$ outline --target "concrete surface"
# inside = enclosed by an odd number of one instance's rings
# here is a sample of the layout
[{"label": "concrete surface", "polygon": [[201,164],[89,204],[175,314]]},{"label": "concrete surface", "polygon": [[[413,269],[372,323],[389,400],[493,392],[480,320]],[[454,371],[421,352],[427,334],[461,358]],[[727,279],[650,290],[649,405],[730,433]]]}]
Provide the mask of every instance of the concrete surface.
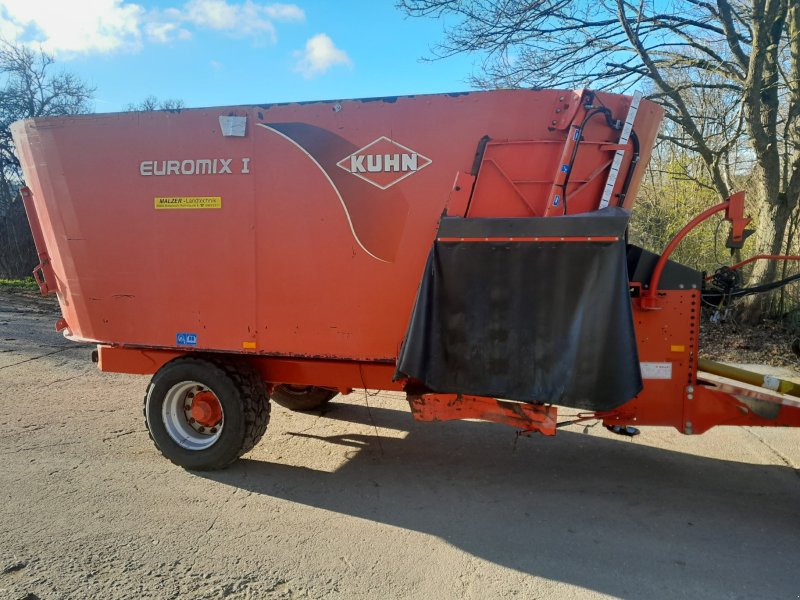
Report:
[{"label": "concrete surface", "polygon": [[555,439],[515,437],[513,429],[482,423],[415,424],[398,395],[356,393],[335,403],[326,415],[296,414],[275,405],[268,433],[257,448],[227,471],[205,474],[186,472],[161,457],[146,437],[140,406],[148,378],[98,373],[89,359],[90,348],[69,343],[51,330],[55,315],[0,300],[0,599],[97,598],[371,598],[382,599],[515,598],[780,599],[800,597],[800,476],[799,430],[717,429],[695,438],[664,429],[648,429],[633,441],[612,436],[600,427],[564,429]]}]

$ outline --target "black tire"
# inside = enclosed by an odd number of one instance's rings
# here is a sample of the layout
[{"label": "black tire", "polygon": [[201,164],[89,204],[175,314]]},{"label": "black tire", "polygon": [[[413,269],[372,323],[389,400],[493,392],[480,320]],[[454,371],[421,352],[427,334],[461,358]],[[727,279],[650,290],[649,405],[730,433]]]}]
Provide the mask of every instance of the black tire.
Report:
[{"label": "black tire", "polygon": [[314,386],[292,386],[280,384],[274,387],[271,397],[274,401],[284,407],[294,411],[308,411],[320,408],[326,404],[333,398],[338,395],[338,391]]},{"label": "black tire", "polygon": [[[265,433],[270,413],[270,407],[266,384],[251,366],[206,358],[181,357],[166,364],[153,376],[144,399],[144,410],[145,422],[151,439],[162,454],[176,465],[193,470],[212,470],[224,468],[254,447]],[[187,382],[197,382],[212,391],[219,401],[224,415],[218,438],[210,447],[200,450],[184,448],[168,432],[162,412],[167,393],[176,386]]]}]

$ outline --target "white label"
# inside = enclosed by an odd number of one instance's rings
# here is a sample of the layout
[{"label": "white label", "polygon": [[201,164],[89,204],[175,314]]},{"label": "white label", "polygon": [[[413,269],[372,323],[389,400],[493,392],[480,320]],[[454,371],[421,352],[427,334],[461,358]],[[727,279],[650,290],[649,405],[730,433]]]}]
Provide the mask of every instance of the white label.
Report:
[{"label": "white label", "polygon": [[385,136],[381,137],[337,162],[338,167],[381,189],[386,189],[431,164],[432,160],[419,153],[392,140]]},{"label": "white label", "polygon": [[250,157],[240,158],[241,164],[237,165],[232,158],[159,160],[149,160],[140,162],[140,176],[162,176],[181,175],[185,176],[200,175],[219,175],[239,173],[250,174]]},{"label": "white label", "polygon": [[219,121],[222,135],[226,137],[244,137],[246,132],[246,126],[247,116],[219,116]]},{"label": "white label", "polygon": [[667,380],[672,379],[672,362],[641,362],[640,364],[642,379],[656,379]]}]

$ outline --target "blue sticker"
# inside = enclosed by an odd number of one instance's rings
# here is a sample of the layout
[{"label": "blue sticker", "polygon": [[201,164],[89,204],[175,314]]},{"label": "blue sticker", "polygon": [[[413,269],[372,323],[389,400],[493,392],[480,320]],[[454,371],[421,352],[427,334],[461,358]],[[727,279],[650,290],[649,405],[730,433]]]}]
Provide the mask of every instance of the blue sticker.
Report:
[{"label": "blue sticker", "polygon": [[562,164],[561,168],[561,172],[565,173],[569,173],[570,170],[570,166],[567,164]]},{"label": "blue sticker", "polygon": [[556,195],[553,202],[553,207],[558,206],[559,201],[560,199],[560,195]]},{"label": "blue sticker", "polygon": [[573,139],[576,141],[580,139],[581,135],[581,130],[580,128],[576,128]]},{"label": "blue sticker", "polygon": [[176,333],[176,341],[177,345],[184,346],[197,346],[197,333]]}]

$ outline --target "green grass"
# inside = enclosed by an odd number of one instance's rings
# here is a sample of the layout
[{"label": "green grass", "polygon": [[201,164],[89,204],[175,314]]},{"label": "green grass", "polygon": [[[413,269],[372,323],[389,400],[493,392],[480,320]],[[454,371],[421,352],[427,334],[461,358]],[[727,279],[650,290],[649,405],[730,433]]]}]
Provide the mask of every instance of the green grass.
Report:
[{"label": "green grass", "polygon": [[6,279],[0,278],[0,290],[25,290],[36,291],[39,289],[37,284],[33,278],[29,277],[24,279]]}]

